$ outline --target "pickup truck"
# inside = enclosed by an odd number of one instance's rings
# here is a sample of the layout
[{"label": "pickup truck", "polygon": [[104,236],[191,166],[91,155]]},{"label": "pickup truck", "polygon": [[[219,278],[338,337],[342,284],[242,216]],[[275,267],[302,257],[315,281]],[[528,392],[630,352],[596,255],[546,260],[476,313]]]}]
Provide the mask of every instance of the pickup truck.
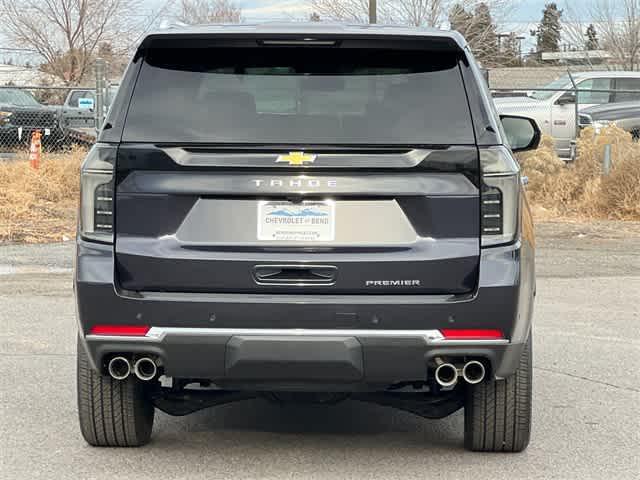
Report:
[{"label": "pickup truck", "polygon": [[63,137],[60,127],[58,111],[54,108],[43,105],[36,100],[31,93],[23,89],[2,87],[0,91],[0,148],[7,149],[20,148],[28,144],[34,131],[39,130],[42,134],[42,141],[45,146],[52,146],[58,144]]},{"label": "pickup truck", "polygon": [[[95,110],[95,89],[70,89],[61,110],[61,124],[66,131],[69,139],[77,143],[93,143],[96,135]],[[106,94],[104,100],[104,113],[106,113],[117,91],[117,85],[113,85],[106,89]]]},{"label": "pickup truck", "polygon": [[640,101],[635,102],[626,102],[615,104],[602,105],[586,109],[581,111],[579,117],[580,128],[584,128],[588,126],[593,126],[598,131],[602,128],[614,124],[630,133],[635,140],[640,140]]},{"label": "pickup truck", "polygon": [[[524,116],[536,121],[543,133],[554,137],[558,154],[562,157],[570,157],[572,140],[575,140],[576,126],[576,97],[570,75],[565,75],[537,91],[532,92],[528,97],[511,97],[495,98],[494,102],[499,113]],[[579,91],[577,100],[580,111],[597,105],[633,101],[640,101],[640,72],[605,71],[595,72],[571,73]]]}]

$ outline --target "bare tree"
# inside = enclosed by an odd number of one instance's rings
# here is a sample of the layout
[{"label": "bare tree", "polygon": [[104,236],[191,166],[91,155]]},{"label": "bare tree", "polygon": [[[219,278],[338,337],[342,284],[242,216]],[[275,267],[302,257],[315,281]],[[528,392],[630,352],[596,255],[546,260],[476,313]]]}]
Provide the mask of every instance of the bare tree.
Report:
[{"label": "bare tree", "polygon": [[138,0],[19,0],[0,0],[0,31],[16,45],[36,52],[43,62],[42,68],[69,85],[80,84],[89,75],[96,54],[101,44],[108,44],[115,50],[124,51],[130,45],[127,41],[133,33],[143,28],[141,17],[135,14],[140,11]]},{"label": "bare tree", "polygon": [[[336,21],[345,21],[359,23],[367,23],[369,19],[369,0],[309,0],[312,11],[318,13],[321,18]],[[381,22],[386,16],[385,3],[378,1],[378,18]]]},{"label": "bare tree", "polygon": [[445,17],[446,9],[446,0],[400,0],[388,2],[387,10],[391,20],[395,20],[399,23],[415,26],[421,26],[436,27],[440,25]]},{"label": "bare tree", "polygon": [[[418,26],[439,26],[446,17],[445,12],[445,5],[450,0],[379,0],[377,17],[379,23],[391,23]],[[369,19],[369,0],[309,0],[312,10],[319,13],[321,17],[336,21],[346,21],[358,23],[367,23]]]},{"label": "bare tree", "polygon": [[[640,0],[567,0],[565,4],[566,17],[563,26],[563,37],[575,48],[581,50],[588,50],[596,44],[598,48],[608,51],[612,56],[614,61],[628,70],[640,69]],[[597,32],[597,41],[593,39],[594,31]],[[588,22],[584,22],[584,18],[588,18]]]},{"label": "bare tree", "polygon": [[503,34],[499,34],[499,25],[505,23],[511,8],[511,2],[507,0],[478,1],[458,0],[448,9],[448,16],[450,28],[460,32],[466,39],[478,60],[487,68],[519,64],[520,45],[515,31]]},{"label": "bare tree", "polygon": [[[379,23],[384,23],[434,27],[449,27],[462,33],[466,37],[479,60],[486,66],[510,65],[519,63],[519,45],[515,34],[498,35],[498,25],[506,22],[513,5],[513,0],[379,0],[378,5],[378,15]],[[310,0],[310,8],[324,19],[364,23],[368,22],[368,0]],[[504,42],[499,41],[502,37],[506,38]]]},{"label": "bare tree", "polygon": [[[378,15],[379,23],[398,24],[417,26],[438,27],[447,27],[451,9],[458,5],[468,10],[473,10],[483,4],[490,8],[495,18],[499,20],[503,19],[510,10],[513,0],[378,0]],[[367,23],[369,17],[368,12],[369,0],[308,0],[312,11],[319,13],[323,19],[361,23]]]},{"label": "bare tree", "polygon": [[599,33],[602,46],[613,55],[614,59],[626,69],[633,70],[640,68],[640,0],[594,0],[590,6],[590,13]]},{"label": "bare tree", "polygon": [[188,24],[225,23],[239,23],[241,20],[241,8],[230,0],[180,0],[179,11],[177,19],[182,22]]},{"label": "bare tree", "polygon": [[[586,65],[593,67],[595,59],[590,57],[590,51],[595,50],[588,34],[589,28],[596,28],[591,21],[590,14],[585,14],[585,6],[583,3],[575,4],[568,0],[563,6],[562,40],[569,44],[569,48],[584,52],[584,60]],[[588,17],[588,21],[584,20]]]},{"label": "bare tree", "polygon": [[587,37],[586,36],[586,30],[589,24],[591,24],[591,18],[586,24],[584,20],[584,4],[581,3],[577,6],[570,1],[567,1],[563,6],[562,27],[563,35],[562,33],[563,40],[569,43],[571,47],[580,50],[586,50]]}]

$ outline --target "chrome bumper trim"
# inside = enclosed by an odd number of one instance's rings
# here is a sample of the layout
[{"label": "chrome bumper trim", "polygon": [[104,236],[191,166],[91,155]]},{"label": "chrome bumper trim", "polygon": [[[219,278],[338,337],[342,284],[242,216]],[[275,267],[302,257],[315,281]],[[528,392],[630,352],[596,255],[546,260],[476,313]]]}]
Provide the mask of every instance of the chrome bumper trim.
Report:
[{"label": "chrome bumper trim", "polygon": [[422,338],[427,344],[452,346],[459,345],[504,345],[509,343],[509,339],[453,339],[447,340],[439,330],[387,330],[345,329],[260,329],[240,328],[236,329],[226,328],[199,328],[177,327],[152,327],[145,336],[121,336],[87,335],[87,340],[131,341],[150,342],[156,343],[161,341],[167,336],[188,336],[193,335],[216,336],[287,336],[296,337],[305,336],[328,337],[340,336],[378,338]]}]

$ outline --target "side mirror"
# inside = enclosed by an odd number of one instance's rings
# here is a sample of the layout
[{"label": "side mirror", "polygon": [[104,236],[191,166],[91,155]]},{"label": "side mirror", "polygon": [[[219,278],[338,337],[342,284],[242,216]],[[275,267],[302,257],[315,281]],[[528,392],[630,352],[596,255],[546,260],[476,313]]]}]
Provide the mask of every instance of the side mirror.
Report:
[{"label": "side mirror", "polygon": [[576,102],[576,96],[575,92],[565,92],[556,102],[557,105],[564,105],[575,104]]},{"label": "side mirror", "polygon": [[508,142],[513,152],[520,152],[534,150],[538,147],[541,139],[541,132],[535,120],[529,118],[509,115],[502,115],[500,116]]}]

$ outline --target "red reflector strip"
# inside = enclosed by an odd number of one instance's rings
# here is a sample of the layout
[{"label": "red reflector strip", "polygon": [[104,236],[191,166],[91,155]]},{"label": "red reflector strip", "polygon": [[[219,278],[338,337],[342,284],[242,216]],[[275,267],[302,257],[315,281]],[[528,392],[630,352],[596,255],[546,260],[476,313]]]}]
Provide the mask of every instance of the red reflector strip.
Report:
[{"label": "red reflector strip", "polygon": [[150,329],[149,326],[118,325],[117,325],[96,325],[91,328],[89,333],[93,335],[125,336],[145,336]]},{"label": "red reflector strip", "polygon": [[442,329],[441,332],[446,340],[462,339],[466,340],[473,339],[479,340],[494,339],[505,339],[502,331],[495,329]]}]

